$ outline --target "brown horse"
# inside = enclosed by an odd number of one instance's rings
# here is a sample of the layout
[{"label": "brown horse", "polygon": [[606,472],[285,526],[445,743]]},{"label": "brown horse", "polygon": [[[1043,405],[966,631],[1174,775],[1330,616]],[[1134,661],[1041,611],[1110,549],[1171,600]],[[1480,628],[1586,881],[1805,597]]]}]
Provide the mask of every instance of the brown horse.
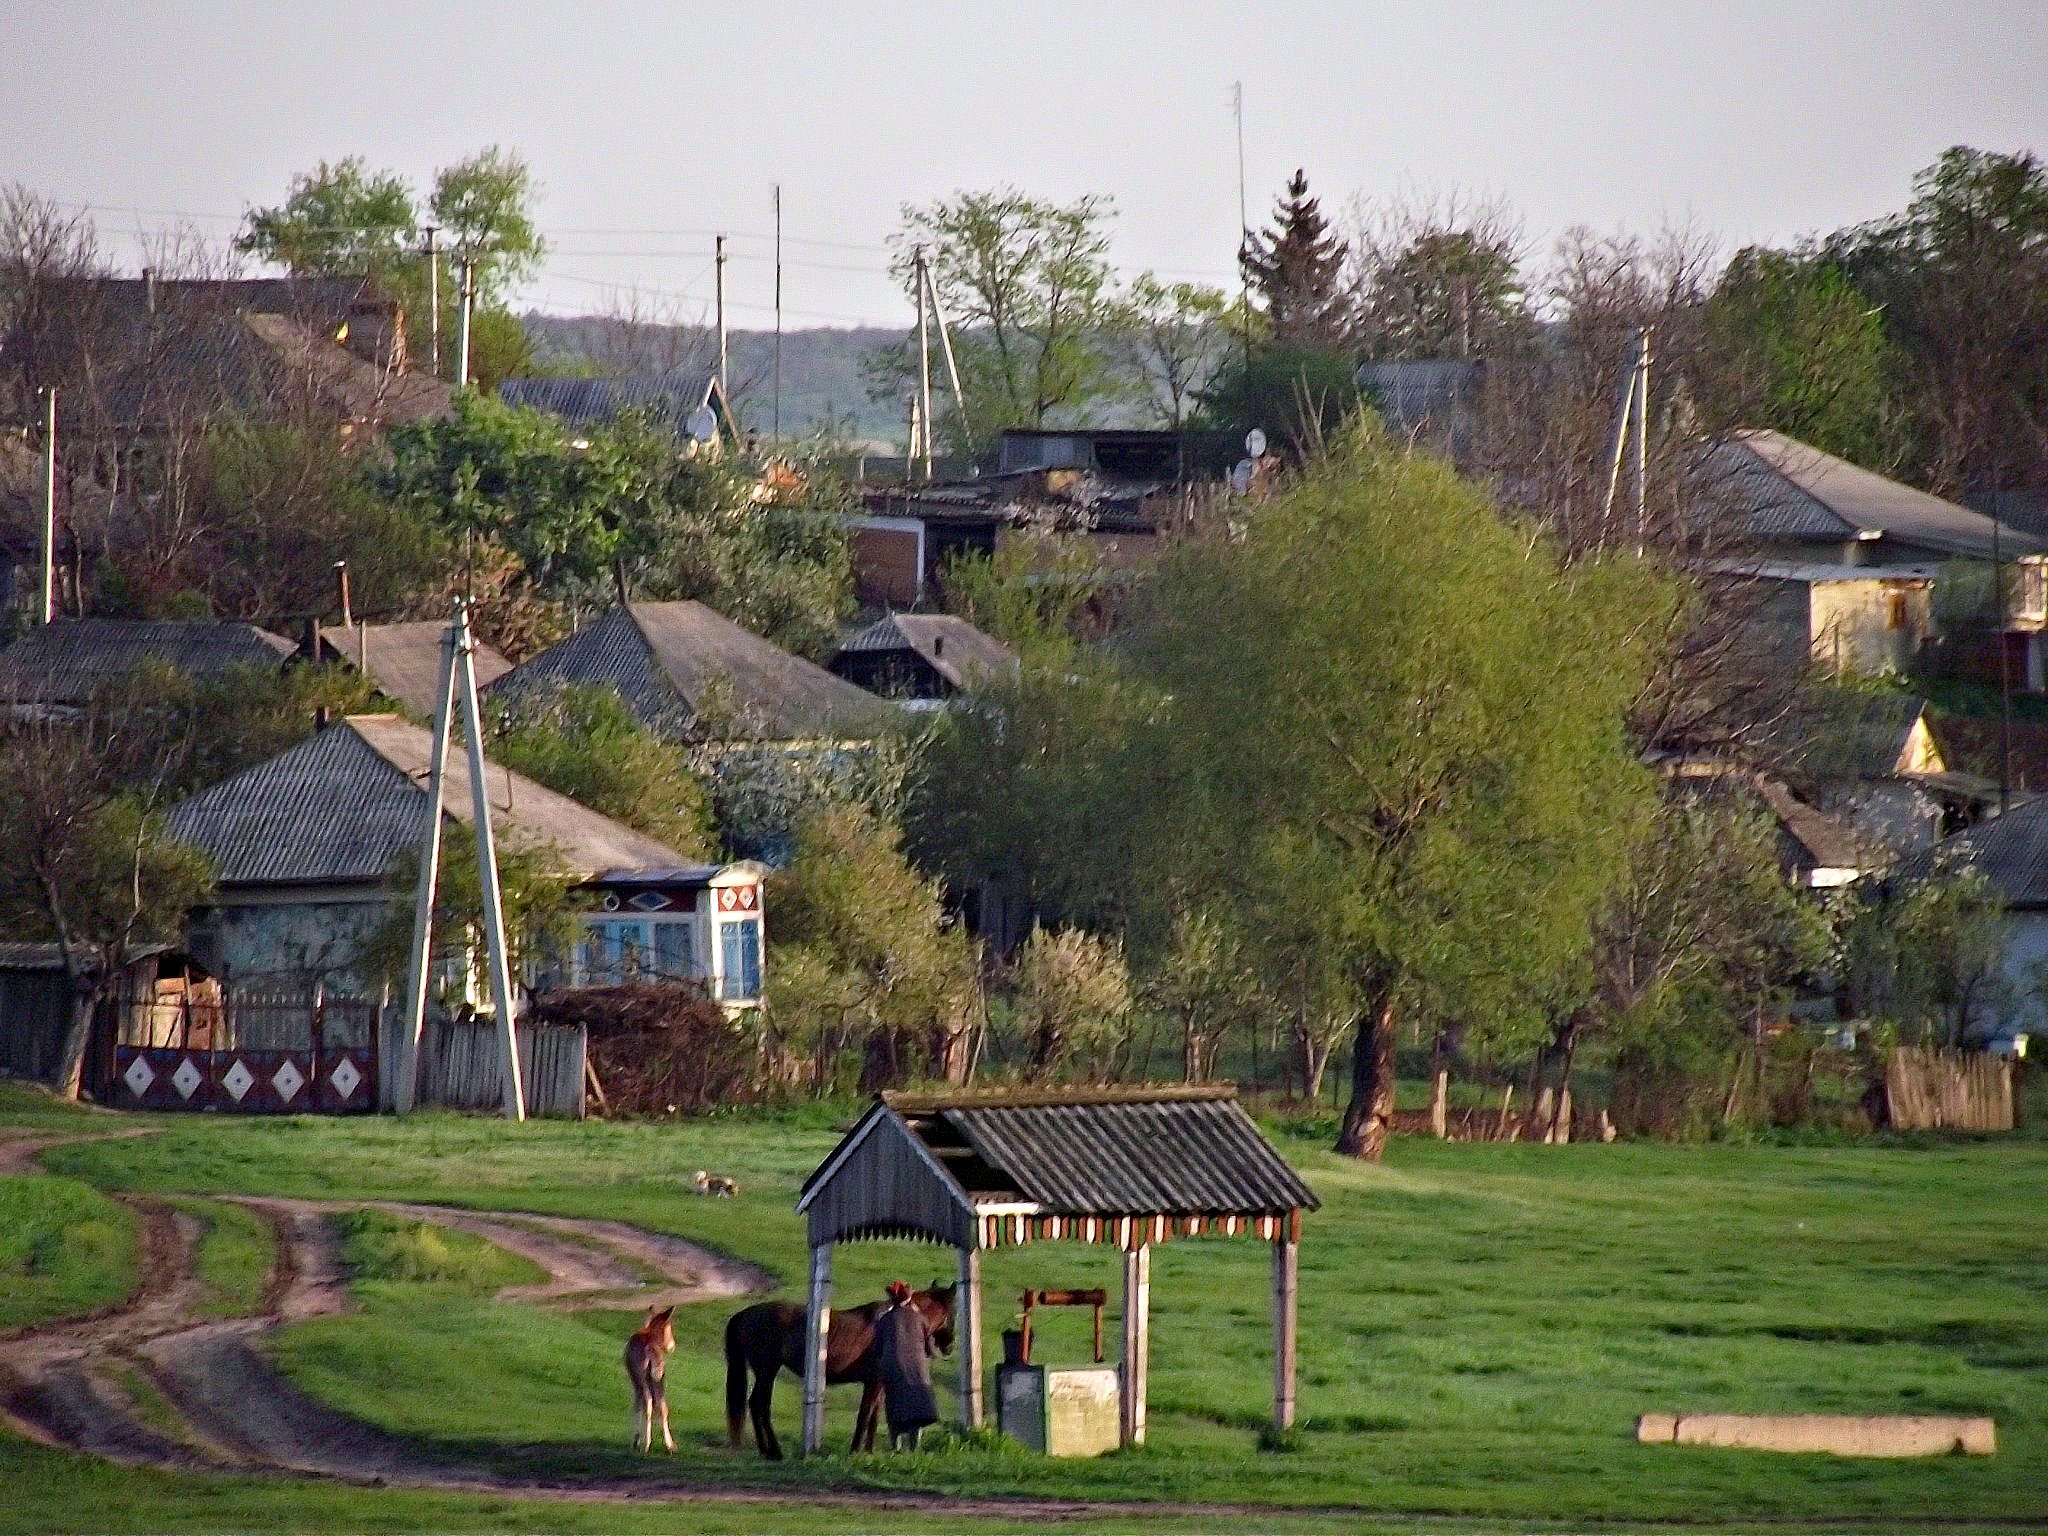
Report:
[{"label": "brown horse", "polygon": [[[771,1416],[773,1387],[779,1371],[785,1369],[802,1378],[807,1308],[787,1301],[751,1305],[730,1318],[724,1335],[727,1373],[726,1402],[730,1443],[735,1450],[741,1443],[743,1420],[750,1409],[757,1449],[767,1460],[783,1459]],[[875,1322],[889,1305],[879,1300],[856,1308],[831,1311],[827,1341],[827,1385],[860,1382],[863,1392],[851,1448],[855,1451],[874,1449],[881,1391],[874,1351]],[[938,1285],[912,1294],[909,1301],[923,1316],[941,1353],[950,1354],[954,1339],[955,1285]],[[751,1395],[747,1385],[749,1369],[754,1373]]]}]

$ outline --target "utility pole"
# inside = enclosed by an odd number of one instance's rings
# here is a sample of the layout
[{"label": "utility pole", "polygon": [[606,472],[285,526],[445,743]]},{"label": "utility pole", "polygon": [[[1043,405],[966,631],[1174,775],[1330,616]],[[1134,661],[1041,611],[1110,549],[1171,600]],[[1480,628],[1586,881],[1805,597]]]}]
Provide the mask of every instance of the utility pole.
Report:
[{"label": "utility pole", "polygon": [[728,339],[725,296],[726,236],[720,234],[715,237],[715,273],[716,315],[718,350],[717,355],[717,377],[721,402],[728,402]]},{"label": "utility pole", "polygon": [[502,1055],[503,1108],[509,1119],[525,1119],[525,1097],[513,1014],[509,965],[482,742],[483,736],[474,670],[475,643],[466,599],[456,600],[453,621],[443,636],[441,671],[428,782],[428,801],[415,906],[413,939],[409,957],[406,1025],[410,1044],[394,1097],[399,1114],[411,1111],[417,1095],[419,1059],[432,966],[432,921],[439,874],[441,825],[445,809],[447,757],[455,708],[461,708],[466,739],[474,828],[491,986]]},{"label": "utility pole", "polygon": [[922,477],[927,483],[933,479],[931,444],[932,413],[931,404],[928,286],[928,274],[924,248],[921,244],[914,251],[919,362],[918,418],[922,429]]},{"label": "utility pole", "polygon": [[440,307],[439,254],[437,244],[437,227],[431,224],[425,227],[425,252],[429,264],[430,286],[430,372],[436,377],[440,376],[442,368],[440,353]]},{"label": "utility pole", "polygon": [[1240,214],[1240,237],[1239,260],[1240,277],[1241,331],[1248,386],[1252,354],[1249,290],[1249,273],[1245,262],[1250,240],[1245,166],[1242,82],[1233,82],[1233,110],[1235,123]]},{"label": "utility pole", "polygon": [[44,472],[44,501],[41,551],[42,567],[41,622],[47,625],[53,620],[55,601],[55,537],[57,490],[57,391],[54,385],[45,389],[46,405]]},{"label": "utility pole", "polygon": [[458,387],[467,387],[470,382],[470,362],[474,296],[474,258],[466,249],[461,262],[460,317]]},{"label": "utility pole", "polygon": [[1993,568],[1994,636],[1997,644],[2000,699],[1999,754],[1999,807],[2002,815],[2009,808],[2011,772],[2011,690],[2000,518],[1994,515],[1992,519],[1992,552]]},{"label": "utility pole", "polygon": [[1646,551],[1649,517],[1647,498],[1647,442],[1651,356],[1651,327],[1645,325],[1640,334],[1636,381],[1636,432],[1634,472],[1638,525],[1637,553],[1640,558]]},{"label": "utility pole", "polygon": [[951,388],[954,396],[963,441],[972,442],[971,429],[963,389],[947,322],[928,263],[923,274],[933,317],[936,322]]},{"label": "utility pole", "polygon": [[773,188],[774,238],[774,303],[775,309],[772,369],[772,439],[779,447],[781,440],[781,388],[783,275],[782,256],[782,194],[780,184],[776,183]]}]

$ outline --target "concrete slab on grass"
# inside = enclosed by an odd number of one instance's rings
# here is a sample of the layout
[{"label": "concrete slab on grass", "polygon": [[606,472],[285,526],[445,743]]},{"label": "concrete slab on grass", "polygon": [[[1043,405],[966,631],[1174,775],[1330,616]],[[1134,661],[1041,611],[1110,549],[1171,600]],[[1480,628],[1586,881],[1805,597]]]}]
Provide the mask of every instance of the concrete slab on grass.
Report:
[{"label": "concrete slab on grass", "polygon": [[1670,1414],[1648,1413],[1639,1418],[1636,1435],[1640,1443],[1675,1444],[1787,1452],[1828,1453],[1842,1456],[1902,1458],[1952,1454],[1991,1455],[1995,1453],[1995,1425],[1993,1419],[1943,1416],[1885,1416]]}]

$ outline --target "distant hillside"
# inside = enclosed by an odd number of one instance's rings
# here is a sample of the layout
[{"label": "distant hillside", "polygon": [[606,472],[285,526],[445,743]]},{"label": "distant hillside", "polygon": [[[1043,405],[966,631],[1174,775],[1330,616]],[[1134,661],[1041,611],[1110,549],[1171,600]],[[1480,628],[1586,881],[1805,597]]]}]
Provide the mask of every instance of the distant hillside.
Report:
[{"label": "distant hillside", "polygon": [[[835,421],[843,435],[900,445],[904,430],[899,408],[872,400],[861,367],[869,352],[904,344],[903,330],[874,328],[809,328],[785,330],[782,345],[782,424],[785,435],[805,435]],[[568,317],[529,313],[522,320],[547,369],[581,373],[674,372],[690,377],[704,377],[714,365],[717,341],[713,328],[640,323],[629,325],[601,316]],[[772,416],[772,331],[734,330],[728,333],[729,371],[735,402],[744,420],[765,430]]]}]

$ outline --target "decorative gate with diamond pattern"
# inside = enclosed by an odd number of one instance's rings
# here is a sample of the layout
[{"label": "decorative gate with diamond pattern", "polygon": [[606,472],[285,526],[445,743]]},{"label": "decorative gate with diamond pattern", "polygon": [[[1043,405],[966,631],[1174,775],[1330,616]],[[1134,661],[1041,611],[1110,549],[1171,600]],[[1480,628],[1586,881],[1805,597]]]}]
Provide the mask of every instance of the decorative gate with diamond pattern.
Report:
[{"label": "decorative gate with diamond pattern", "polygon": [[247,1048],[199,1048],[184,1044],[118,1042],[114,1054],[113,1101],[117,1107],[156,1110],[203,1109],[248,1113],[342,1113],[375,1111],[378,1094],[377,1031],[370,1005],[318,1000],[289,1006],[266,1004],[247,1009],[230,1004],[226,1036],[251,1041]]}]

